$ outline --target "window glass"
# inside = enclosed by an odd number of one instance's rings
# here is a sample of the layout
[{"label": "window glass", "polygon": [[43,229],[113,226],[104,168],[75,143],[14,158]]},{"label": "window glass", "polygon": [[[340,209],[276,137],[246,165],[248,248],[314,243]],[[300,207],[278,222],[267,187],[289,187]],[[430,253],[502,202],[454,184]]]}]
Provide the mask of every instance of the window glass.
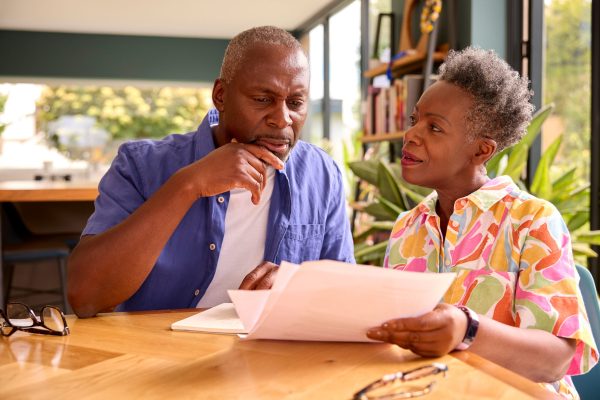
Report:
[{"label": "window glass", "polygon": [[564,173],[572,168],[576,168],[577,179],[583,184],[589,182],[590,177],[591,81],[591,0],[545,0],[545,21],[544,104],[555,103],[555,112],[544,125],[542,141],[542,151],[546,150],[550,144],[562,134],[562,144],[552,171],[557,176]]},{"label": "window glass", "polygon": [[46,178],[69,176],[73,179],[96,179],[108,166],[115,155],[118,145],[127,140],[145,138],[161,138],[171,133],[184,133],[195,130],[211,104],[210,88],[154,87],[138,87],[130,85],[113,86],[17,84],[5,83],[0,86],[0,106],[5,105],[0,121],[4,128],[0,138],[1,147],[0,158],[0,180],[19,179],[32,179],[37,175]]}]

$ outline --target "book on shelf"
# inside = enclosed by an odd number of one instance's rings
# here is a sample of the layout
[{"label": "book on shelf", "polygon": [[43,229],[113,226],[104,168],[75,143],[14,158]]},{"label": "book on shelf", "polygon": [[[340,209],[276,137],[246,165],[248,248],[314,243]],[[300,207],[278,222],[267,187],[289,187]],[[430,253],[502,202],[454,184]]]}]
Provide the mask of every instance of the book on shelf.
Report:
[{"label": "book on shelf", "polygon": [[[383,135],[400,132],[409,128],[408,124],[409,118],[417,102],[420,97],[423,86],[423,79],[422,75],[412,74],[393,80],[387,87],[378,87],[371,85],[368,88],[367,97],[363,104],[364,126],[364,136],[377,135]],[[432,82],[437,80],[437,76],[433,75],[430,78]]]},{"label": "book on shelf", "polygon": [[394,80],[388,87],[377,87],[370,85],[368,89],[367,97],[363,105],[364,119],[364,129],[365,135],[394,133],[405,129],[404,102],[404,97],[405,93],[403,80]]}]

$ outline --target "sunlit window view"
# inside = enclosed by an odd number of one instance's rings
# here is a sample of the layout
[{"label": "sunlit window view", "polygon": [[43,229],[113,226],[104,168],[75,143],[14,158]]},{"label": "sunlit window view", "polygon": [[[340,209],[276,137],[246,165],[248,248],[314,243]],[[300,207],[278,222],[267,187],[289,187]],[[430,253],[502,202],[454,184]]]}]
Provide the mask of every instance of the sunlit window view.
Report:
[{"label": "sunlit window view", "polygon": [[111,162],[119,145],[128,140],[147,138],[157,139],[172,133],[183,133],[195,130],[211,105],[209,88],[163,87],[159,88],[124,86],[98,86],[11,84],[0,85],[4,110],[2,121],[4,125],[0,169],[3,174],[17,175],[23,179],[33,179],[32,173],[37,170],[36,175],[40,176],[40,168],[50,178],[97,179]]},{"label": "sunlit window view", "polygon": [[562,136],[562,145],[557,156],[553,172],[558,175],[574,168],[577,179],[582,184],[589,182],[590,176],[590,132],[591,122],[590,118],[591,86],[591,0],[545,0],[545,47],[544,104],[554,103],[555,107],[554,113],[544,126],[542,145],[544,151],[555,140]]}]

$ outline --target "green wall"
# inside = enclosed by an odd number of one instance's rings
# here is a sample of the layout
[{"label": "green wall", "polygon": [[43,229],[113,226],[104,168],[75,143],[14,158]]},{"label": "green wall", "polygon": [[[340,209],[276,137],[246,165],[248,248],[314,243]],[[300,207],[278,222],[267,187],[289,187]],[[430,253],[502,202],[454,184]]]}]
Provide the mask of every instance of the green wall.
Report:
[{"label": "green wall", "polygon": [[221,62],[228,40],[212,39],[160,37],[119,35],[80,34],[22,31],[0,30],[0,76],[11,77],[106,79],[177,81],[187,81],[212,83],[218,76]]}]

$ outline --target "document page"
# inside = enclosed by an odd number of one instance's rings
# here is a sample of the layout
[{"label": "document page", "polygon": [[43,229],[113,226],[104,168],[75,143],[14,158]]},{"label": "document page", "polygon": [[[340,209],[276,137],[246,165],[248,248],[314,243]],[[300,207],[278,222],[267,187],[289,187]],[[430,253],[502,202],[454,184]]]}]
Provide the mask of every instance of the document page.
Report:
[{"label": "document page", "polygon": [[283,262],[272,289],[267,291],[252,291],[230,290],[229,294],[247,333],[246,339],[267,339],[358,342],[372,342],[365,334],[368,329],[394,318],[418,316],[431,311],[439,302],[455,277],[455,273],[423,273],[399,271],[370,266],[355,265],[334,261],[321,260],[304,263],[300,266]]},{"label": "document page", "polygon": [[198,331],[212,333],[227,333],[234,334],[247,333],[232,303],[223,303],[200,313],[176,322],[171,325],[171,330]]}]

